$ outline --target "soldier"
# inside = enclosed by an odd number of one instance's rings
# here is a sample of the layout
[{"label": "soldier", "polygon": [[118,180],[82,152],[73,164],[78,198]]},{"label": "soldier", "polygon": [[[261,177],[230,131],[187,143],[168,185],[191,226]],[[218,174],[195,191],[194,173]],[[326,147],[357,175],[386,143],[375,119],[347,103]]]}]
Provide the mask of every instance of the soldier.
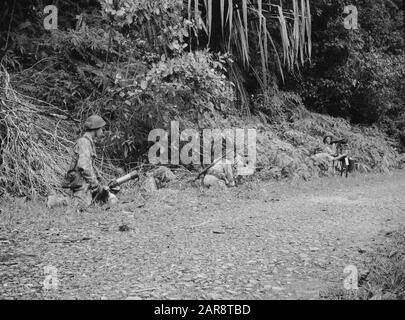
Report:
[{"label": "soldier", "polygon": [[325,152],[317,153],[311,156],[317,165],[322,165],[327,171],[334,172],[336,168],[335,167],[336,164],[340,164],[341,161],[345,161],[348,166],[348,159],[349,161],[348,150],[343,151],[336,147],[337,142],[341,142],[343,140],[332,140],[332,136],[328,135],[323,138],[323,142],[326,146],[324,148]]},{"label": "soldier", "polygon": [[208,187],[216,185],[222,188],[228,186],[235,186],[235,184],[232,169],[232,165],[226,161],[215,163],[211,168],[207,170],[207,174],[204,176],[203,181],[204,186]]},{"label": "soldier", "polygon": [[327,145],[326,150],[330,156],[330,160],[332,161],[332,168],[335,168],[335,163],[340,163],[340,161],[345,161],[347,166],[348,164],[349,154],[348,150],[343,150],[340,146],[338,149],[338,143],[340,143],[344,140],[332,140],[332,136],[328,135],[323,138],[323,143]]},{"label": "soldier", "polygon": [[235,181],[234,172],[238,166],[243,166],[243,158],[237,154],[234,161],[234,166],[229,160],[223,159],[218,161],[211,167],[207,171],[206,175],[204,176],[203,183],[204,186],[208,187],[216,185],[222,188],[227,187],[225,186],[231,187],[235,187]]},{"label": "soldier", "polygon": [[96,154],[93,140],[103,136],[103,127],[107,124],[99,115],[92,115],[86,120],[84,125],[85,131],[84,135],[77,140],[74,148],[74,152],[71,164],[67,173],[65,185],[72,190],[74,202],[79,210],[84,211],[92,204],[94,198],[104,193],[105,188],[100,184],[101,178],[97,169],[94,165]]}]

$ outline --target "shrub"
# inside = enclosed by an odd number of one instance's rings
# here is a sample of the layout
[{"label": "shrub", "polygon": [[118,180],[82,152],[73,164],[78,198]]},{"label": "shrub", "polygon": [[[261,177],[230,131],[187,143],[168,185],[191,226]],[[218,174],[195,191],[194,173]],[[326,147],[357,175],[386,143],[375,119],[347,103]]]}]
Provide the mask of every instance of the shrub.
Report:
[{"label": "shrub", "polygon": [[[121,78],[122,87],[119,86],[111,90],[112,100],[102,109],[102,113],[111,113],[116,120],[113,127],[114,135],[108,138],[115,140],[114,145],[120,145],[126,141],[141,141],[133,148],[139,150],[125,161],[132,161],[142,153],[147,152],[147,136],[150,130],[157,128],[166,129],[170,127],[170,121],[180,121],[180,128],[208,128],[215,127],[229,114],[234,113],[233,103],[234,99],[234,91],[232,85],[224,76],[224,57],[219,55],[217,57],[205,50],[192,53],[186,53],[169,59],[163,56],[158,62],[153,64],[142,74],[128,74],[128,78]],[[131,84],[127,84],[130,78]],[[115,152],[119,152],[118,147]]]},{"label": "shrub", "polygon": [[[362,172],[387,172],[400,167],[402,161],[391,140],[377,127],[364,127],[350,124],[347,120],[310,112],[299,103],[295,103],[295,110],[289,105],[282,102],[290,95],[286,93],[275,93],[281,105],[284,115],[289,115],[283,121],[269,125],[263,125],[261,117],[257,116],[251,123],[251,126],[257,128],[257,155],[258,167],[261,168],[260,175],[264,178],[272,178],[279,179],[284,177],[309,179],[313,177],[331,174],[325,170],[331,163],[314,161],[312,157],[315,153],[325,151],[325,147],[322,140],[325,135],[331,135],[337,138],[344,138],[348,139],[351,156],[357,160],[357,169]],[[259,108],[263,110],[272,106]]]}]

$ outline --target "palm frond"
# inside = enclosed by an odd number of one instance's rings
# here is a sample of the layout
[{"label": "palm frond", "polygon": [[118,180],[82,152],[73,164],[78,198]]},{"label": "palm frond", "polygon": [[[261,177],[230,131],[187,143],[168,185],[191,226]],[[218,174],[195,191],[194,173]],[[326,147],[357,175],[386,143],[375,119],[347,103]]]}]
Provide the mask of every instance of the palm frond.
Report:
[{"label": "palm frond", "polygon": [[[306,57],[310,58],[311,54],[311,17],[309,0],[291,0],[292,6],[292,10],[283,9],[281,0],[279,5],[264,2],[260,0],[253,1],[249,0],[220,0],[219,9],[221,28],[224,44],[228,43],[226,47],[229,52],[235,47],[245,67],[250,66],[249,39],[249,32],[257,33],[259,40],[260,55],[262,60],[267,60],[269,56],[268,52],[270,44],[273,49],[275,48],[273,39],[269,44],[268,39],[272,38],[268,28],[269,19],[275,19],[278,21],[281,40],[283,66],[290,70],[294,70],[294,67],[299,67],[299,64],[304,64]],[[212,0],[204,0],[203,3],[206,12],[205,23],[209,39],[212,33],[213,5]],[[199,0],[187,0],[188,4],[189,16],[192,1],[194,1],[194,10],[197,11]],[[254,21],[254,17],[258,18],[257,21],[248,24],[248,20]],[[262,66],[268,65],[267,61],[262,61]],[[252,20],[248,17],[252,14]],[[274,8],[277,12],[272,12]],[[228,31],[225,35],[226,28]]]},{"label": "palm frond", "polygon": [[[284,81],[284,69],[293,72],[305,63],[306,59],[311,57],[311,16],[309,0],[290,0],[291,8],[284,8],[281,0],[278,4],[274,4],[270,1],[256,0],[220,0],[219,7],[215,7],[215,14],[220,20],[220,30],[212,30],[213,25],[214,9],[212,0],[188,0],[188,13],[191,17],[191,3],[194,1],[194,11],[198,10],[198,4],[203,5],[206,13],[203,26],[207,33],[210,43],[212,31],[222,33],[222,41],[219,46],[225,51],[231,53],[246,71],[251,69],[255,75],[259,75],[258,81],[265,88],[268,84],[269,74],[271,73],[270,66],[271,53],[275,59],[282,81]],[[255,63],[252,59],[253,48],[259,48],[260,64],[259,70],[253,70]],[[276,41],[276,36],[271,29],[271,21],[277,21],[280,39]],[[249,43],[256,38],[257,44]]]},{"label": "palm frond", "polygon": [[225,0],[220,0],[220,9],[221,23],[222,37],[224,37],[224,28],[225,22],[224,23],[225,14],[224,16],[225,6]]}]

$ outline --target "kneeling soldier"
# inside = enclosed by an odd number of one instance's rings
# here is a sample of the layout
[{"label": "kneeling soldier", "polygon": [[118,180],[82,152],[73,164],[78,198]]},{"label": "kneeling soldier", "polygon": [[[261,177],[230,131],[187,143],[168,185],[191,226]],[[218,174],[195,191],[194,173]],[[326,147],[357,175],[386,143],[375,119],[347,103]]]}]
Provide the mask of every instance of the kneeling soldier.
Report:
[{"label": "kneeling soldier", "polygon": [[94,199],[104,193],[104,187],[100,184],[101,178],[94,164],[96,156],[96,152],[93,140],[103,136],[103,127],[107,124],[99,115],[92,115],[86,120],[84,125],[85,131],[84,135],[77,140],[74,148],[74,152],[71,164],[66,175],[66,179],[65,186],[69,187],[72,191],[75,204],[79,210],[84,211],[91,205]]}]

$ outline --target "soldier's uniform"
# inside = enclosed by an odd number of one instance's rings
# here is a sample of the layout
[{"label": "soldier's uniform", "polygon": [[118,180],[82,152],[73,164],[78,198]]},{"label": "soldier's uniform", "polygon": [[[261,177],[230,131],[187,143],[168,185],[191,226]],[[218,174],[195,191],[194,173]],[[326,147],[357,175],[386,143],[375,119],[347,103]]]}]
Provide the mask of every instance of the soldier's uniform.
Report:
[{"label": "soldier's uniform", "polygon": [[[80,210],[86,210],[91,204],[98,187],[101,180],[100,174],[95,166],[96,151],[92,137],[90,133],[87,132],[77,140],[73,150],[72,160],[66,177],[68,181],[67,183],[72,191],[74,205]],[[92,116],[86,120],[85,128],[91,130],[103,127],[105,124],[101,117],[96,116]]]},{"label": "soldier's uniform", "polygon": [[347,166],[349,164],[348,161],[349,159],[348,154],[349,154],[348,150],[342,150],[338,148],[336,142],[333,142],[328,143],[325,141],[327,137],[330,137],[332,142],[332,137],[328,135],[324,137],[323,141],[325,145],[324,148],[324,152],[318,153],[310,157],[315,161],[315,164],[319,166],[326,167],[328,171],[334,172],[337,168],[340,172],[341,161],[345,161]]},{"label": "soldier's uniform", "polygon": [[219,185],[220,187],[224,187],[228,186],[232,187],[235,186],[234,170],[239,166],[243,166],[243,160],[241,156],[237,155],[234,160],[235,160],[233,164],[227,160],[222,160],[215,163],[212,167],[207,170],[207,173],[204,178],[203,183],[206,186],[211,186],[215,184]]},{"label": "soldier's uniform", "polygon": [[95,168],[94,163],[96,157],[96,153],[93,140],[89,134],[85,133],[82,137],[78,139],[75,145],[73,158],[69,170],[76,170],[79,175],[77,182],[72,188],[75,205],[80,209],[85,209],[90,206],[93,198],[93,191],[98,185],[101,179],[98,172]]},{"label": "soldier's uniform", "polygon": [[213,178],[219,179],[218,183],[222,185],[223,186],[227,185],[228,186],[235,186],[235,183],[232,168],[232,164],[231,164],[227,161],[219,161],[207,170],[207,174],[204,178],[204,182],[207,186],[207,184],[211,184],[213,183],[207,181],[217,181]]}]

